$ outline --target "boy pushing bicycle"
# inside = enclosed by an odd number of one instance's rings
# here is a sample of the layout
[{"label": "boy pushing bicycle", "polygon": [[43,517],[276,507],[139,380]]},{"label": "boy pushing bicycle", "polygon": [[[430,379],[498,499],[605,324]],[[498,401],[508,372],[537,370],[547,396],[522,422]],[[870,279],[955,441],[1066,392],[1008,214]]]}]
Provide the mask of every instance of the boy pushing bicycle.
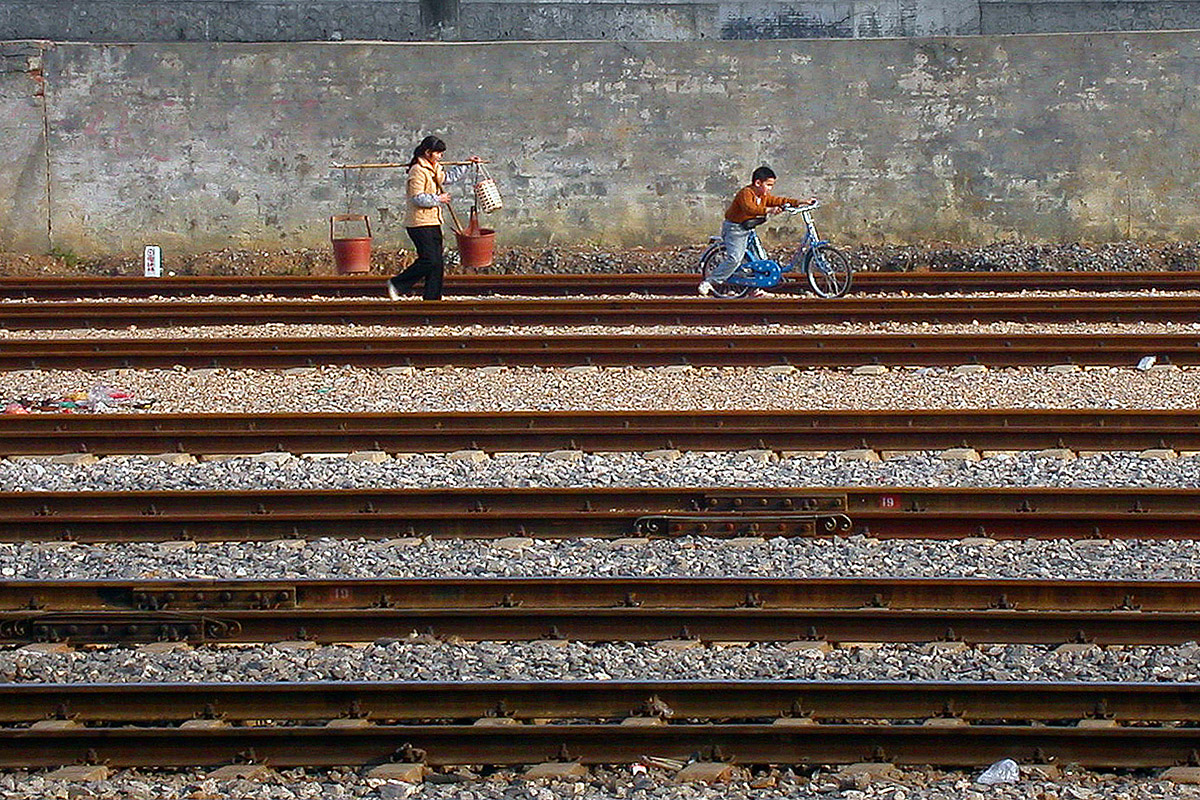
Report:
[{"label": "boy pushing bicycle", "polygon": [[[750,184],[739,190],[726,210],[721,234],[724,250],[724,258],[717,267],[700,282],[698,291],[701,296],[713,296],[719,286],[727,281],[740,264],[745,254],[751,230],[766,220],[768,215],[780,212],[783,206],[811,205],[816,202],[815,196],[805,203],[798,199],[772,195],[771,191],[776,183],[776,174],[770,167],[763,165],[753,171]],[[755,288],[748,296],[755,297],[765,296],[767,292]]]}]

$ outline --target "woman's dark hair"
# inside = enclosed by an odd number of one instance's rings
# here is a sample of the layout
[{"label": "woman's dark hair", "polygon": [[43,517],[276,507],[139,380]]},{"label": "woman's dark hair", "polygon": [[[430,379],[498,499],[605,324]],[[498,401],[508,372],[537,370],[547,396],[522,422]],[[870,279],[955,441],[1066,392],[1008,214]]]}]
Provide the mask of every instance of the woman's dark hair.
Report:
[{"label": "woman's dark hair", "polygon": [[754,170],[752,174],[752,182],[757,181],[777,178],[776,174],[770,167],[763,165]]},{"label": "woman's dark hair", "polygon": [[432,152],[443,152],[447,149],[444,141],[434,135],[428,135],[417,146],[414,150],[412,159],[407,166],[411,167],[421,158]]}]

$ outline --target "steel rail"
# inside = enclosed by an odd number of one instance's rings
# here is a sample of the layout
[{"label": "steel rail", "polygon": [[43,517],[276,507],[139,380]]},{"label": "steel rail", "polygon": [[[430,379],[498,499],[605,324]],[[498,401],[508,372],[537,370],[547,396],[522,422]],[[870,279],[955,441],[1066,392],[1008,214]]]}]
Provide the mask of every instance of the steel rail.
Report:
[{"label": "steel rail", "polygon": [[823,338],[806,335],[739,335],[727,337],[669,335],[497,336],[288,338],[90,339],[7,340],[0,349],[0,370],[152,368],[282,368],[337,364],[370,367],[411,366],[659,366],[677,364],[700,366],[849,366],[868,363],[891,365],[955,365],[969,363],[997,366],[1076,364],[1133,366],[1146,356],[1155,356],[1161,363],[1200,365],[1200,336],[1193,334],[1045,334],[993,335],[939,334],[842,334]]},{"label": "steel rail", "polygon": [[472,640],[656,641],[677,638],[706,641],[965,642],[1141,644],[1180,644],[1200,637],[1200,614],[1195,609],[1196,582],[970,580],[966,579],[801,579],[707,578],[639,579],[402,579],[365,581],[9,582],[2,584],[6,608],[0,612],[0,642],[66,641],[77,644],[165,641],[260,643],[299,639],[325,643],[370,641],[423,634]]},{"label": "steel rail", "polygon": [[0,580],[0,611],[113,611],[346,610],[360,609],[425,610],[557,609],[648,610],[773,610],[967,610],[1200,612],[1200,582],[1183,581],[872,577],[866,578],[699,577],[446,578],[174,580]]},{"label": "steel rail", "polygon": [[973,722],[1073,722],[1090,718],[1123,722],[1200,722],[1200,683],[1055,682],[684,681],[427,682],[382,682],[336,681],[227,683],[0,683],[0,724],[13,725],[48,719],[68,719],[85,724],[173,723],[193,719],[217,719],[232,723],[262,720],[302,722],[354,719],[375,722],[466,721],[496,717],[524,720],[618,720],[637,717],[671,720],[754,721],[771,719],[809,721],[955,719]]},{"label": "steel rail", "polygon": [[0,455],[47,455],[86,451],[95,455],[177,452],[227,454],[285,451],[296,453],[321,453],[375,450],[394,452],[448,452],[467,448],[499,453],[574,449],[601,452],[661,449],[814,451],[871,448],[879,450],[928,450],[963,447],[993,450],[1064,448],[1085,451],[1167,449],[1200,452],[1200,415],[1190,410],[1002,410],[868,411],[674,411],[454,412],[327,414],[116,414],[94,415],[31,414],[6,418],[0,429]]},{"label": "steel rail", "polygon": [[1098,297],[957,297],[953,298],[853,297],[832,301],[792,297],[746,301],[718,301],[700,298],[610,300],[550,299],[402,303],[358,300],[154,302],[143,300],[120,302],[0,303],[0,328],[8,330],[199,326],[272,323],[407,326],[454,325],[508,326],[527,325],[734,325],[896,322],[959,323],[1003,321],[1050,323],[1077,322],[1126,323],[1145,321],[1189,323],[1200,317],[1200,299],[1194,296]]},{"label": "steel rail", "polygon": [[[207,295],[224,296],[271,294],[276,297],[382,297],[385,293],[382,275],[355,277],[333,276],[185,276],[158,278],[78,276],[37,278],[0,276],[0,299],[54,299]],[[1048,291],[1137,291],[1141,290],[1200,291],[1200,271],[1092,272],[1059,271],[1029,272],[937,271],[933,272],[861,272],[855,276],[855,293],[909,293]],[[573,274],[526,274],[448,275],[444,289],[447,296],[471,296],[497,294],[540,296],[643,293],[661,295],[695,295],[698,276],[691,273],[619,273]]]},{"label": "steel rail", "polygon": [[0,768],[40,768],[72,763],[106,763],[114,767],[198,767],[245,761],[248,756],[276,767],[319,767],[379,764],[418,751],[428,765],[479,764],[524,764],[563,759],[589,764],[630,763],[649,755],[686,761],[699,751],[745,764],[831,764],[881,759],[898,764],[981,766],[1003,758],[1039,762],[1050,760],[1090,767],[1155,767],[1186,763],[1200,747],[1200,729],[1185,727],[1119,727],[1103,730],[1069,727],[972,725],[952,728],[920,725],[770,725],[705,723],[638,726],[612,724],[474,725],[409,725],[338,728],[318,726],[233,727],[204,729],[154,728],[0,729]]},{"label": "steel rail", "polygon": [[0,617],[0,642],[19,644],[62,641],[77,644],[166,642],[261,644],[300,640],[328,644],[375,641],[420,635],[474,641],[517,641],[650,642],[680,639],[707,642],[763,642],[798,641],[926,643],[942,641],[974,643],[1138,645],[1177,645],[1200,640],[1200,613],[1121,611],[1088,611],[833,609],[584,608],[580,609],[500,608],[488,609],[308,609],[189,611],[4,612]]},{"label": "steel rail", "polygon": [[[326,490],[74,492],[0,492],[0,541],[160,541],[178,539],[209,541],[276,539],[280,538],[433,536],[456,538],[490,538],[513,535],[552,538],[648,536],[674,536],[702,530],[711,536],[733,536],[764,532],[817,536],[848,532],[843,489],[740,491],[714,487],[672,489],[627,487],[541,489],[485,488]],[[1116,509],[1153,501],[1147,493],[1114,499]],[[1008,502],[1014,509],[1027,499]],[[1174,498],[1164,502],[1176,508]],[[1086,498],[1078,508],[1088,508]]]},{"label": "steel rail", "polygon": [[210,541],[418,536],[457,538],[534,537],[538,538],[706,536],[710,537],[870,535],[877,538],[1108,539],[1200,539],[1200,490],[1176,488],[1108,488],[1098,489],[1020,488],[809,487],[749,488],[709,487],[610,487],[606,488],[490,488],[203,491],[0,492],[0,541]]}]

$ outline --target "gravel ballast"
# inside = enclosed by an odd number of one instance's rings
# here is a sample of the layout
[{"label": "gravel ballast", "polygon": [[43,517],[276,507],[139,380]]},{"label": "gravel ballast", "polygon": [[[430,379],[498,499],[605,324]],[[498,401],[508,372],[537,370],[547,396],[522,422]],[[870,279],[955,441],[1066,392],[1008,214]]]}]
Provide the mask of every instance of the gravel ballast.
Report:
[{"label": "gravel ballast", "polygon": [[[1159,368],[1143,371],[1129,367],[1101,367],[1059,372],[1043,368],[1003,368],[959,374],[951,367],[899,367],[877,375],[853,375],[852,368],[787,370],[741,367],[579,368],[495,367],[479,369],[444,367],[400,372],[332,365],[294,370],[208,370],[18,371],[0,377],[0,402],[53,399],[103,386],[128,392],[145,413],[252,413],[619,410],[859,409],[1144,408],[1193,409],[1200,407],[1200,368]],[[116,405],[108,411],[132,411],[132,405]]]},{"label": "gravel ballast", "polygon": [[671,773],[653,767],[647,774],[635,773],[630,766],[591,767],[588,776],[568,781],[525,781],[520,770],[504,769],[486,774],[465,767],[441,771],[419,786],[368,778],[355,770],[279,770],[258,781],[224,781],[206,778],[206,771],[158,772],[123,770],[106,780],[81,785],[46,780],[44,774],[24,772],[0,773],[0,797],[4,800],[43,800],[48,797],[75,800],[220,800],[235,798],[251,800],[513,800],[614,800],[767,800],[782,798],[829,798],[833,800],[1055,800],[1153,800],[1200,796],[1200,788],[1137,775],[1069,771],[1052,781],[1026,772],[1016,785],[985,786],[973,782],[983,770],[951,771],[904,768],[887,778],[856,782],[827,770],[755,769],[751,774],[741,773],[732,783],[711,786],[673,784]]},{"label": "gravel ballast", "polygon": [[[266,322],[206,325],[140,326],[135,323],[119,328],[0,329],[0,340],[43,340],[68,338],[121,339],[338,338],[352,337],[393,338],[535,336],[736,336],[740,335],[827,336],[876,334],[915,335],[925,334],[962,335],[1076,334],[1183,335],[1200,330],[1200,323],[1143,321],[1133,322],[1022,322],[1006,320],[934,323],[897,320],[867,321],[849,319],[841,322],[731,324],[727,325],[673,324],[510,325],[504,324],[439,325],[435,324],[394,325],[347,323]],[[636,319],[636,305],[641,298],[610,298],[618,302],[631,302],[630,317]],[[523,298],[528,301],[546,302],[546,298]],[[1185,297],[1200,302],[1200,295],[1191,294]],[[1034,299],[1034,295],[1023,295],[1021,299]],[[941,295],[930,302],[947,299]],[[905,296],[910,301],[922,298]]]},{"label": "gravel ballast", "polygon": [[7,682],[228,682],[365,681],[734,680],[1109,681],[1200,681],[1200,650],[1194,642],[1179,646],[1128,646],[1058,652],[1053,646],[1007,644],[979,645],[951,653],[923,644],[889,644],[821,650],[790,650],[785,643],[766,643],[747,646],[675,650],[634,643],[491,642],[419,644],[401,640],[362,647],[334,646],[299,649],[287,645],[213,646],[163,653],[116,647],[49,653],[13,648],[0,649],[0,680]]},{"label": "gravel ballast", "polygon": [[188,579],[327,579],[378,578],[590,576],[633,577],[839,577],[850,576],[932,578],[948,577],[1105,580],[1200,580],[1200,541],[1063,540],[987,541],[877,540],[856,536],[836,539],[742,539],[733,544],[719,539],[686,538],[625,544],[593,539],[539,540],[518,548],[482,540],[436,540],[407,538],[390,541],[335,540],[180,544],[131,543],[113,544],[0,544],[0,578],[11,580]]},{"label": "gravel ballast", "polygon": [[20,460],[0,460],[0,485],[8,491],[334,489],[476,487],[842,487],[867,486],[958,487],[1200,487],[1200,457],[1147,458],[1133,452],[1113,451],[1065,459],[1041,456],[1031,451],[993,455],[978,461],[944,460],[937,453],[917,451],[875,462],[850,460],[835,452],[819,457],[799,456],[764,462],[750,453],[684,452],[676,458],[653,458],[641,453],[582,454],[574,458],[557,459],[543,454],[498,455],[478,461],[458,459],[446,454],[420,454],[373,463],[336,459],[293,458],[277,463],[243,458],[169,466],[146,456],[112,456],[87,466]]}]

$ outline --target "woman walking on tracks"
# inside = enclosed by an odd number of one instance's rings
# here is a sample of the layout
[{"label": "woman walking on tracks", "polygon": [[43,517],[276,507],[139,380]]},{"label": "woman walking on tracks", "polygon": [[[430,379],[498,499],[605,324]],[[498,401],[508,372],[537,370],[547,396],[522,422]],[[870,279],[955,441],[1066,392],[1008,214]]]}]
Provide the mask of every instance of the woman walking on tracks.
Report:
[{"label": "woman walking on tracks", "polygon": [[[466,173],[469,165],[460,165],[444,170],[440,163],[447,147],[440,138],[431,135],[425,137],[415,149],[408,167],[406,212],[405,221],[406,230],[416,249],[417,257],[413,264],[387,282],[390,299],[398,300],[418,282],[424,279],[423,300],[441,300],[444,274],[442,222],[441,206],[450,202],[450,196],[443,188],[446,183],[456,181]],[[469,161],[475,162],[480,159],[473,155]]]}]

